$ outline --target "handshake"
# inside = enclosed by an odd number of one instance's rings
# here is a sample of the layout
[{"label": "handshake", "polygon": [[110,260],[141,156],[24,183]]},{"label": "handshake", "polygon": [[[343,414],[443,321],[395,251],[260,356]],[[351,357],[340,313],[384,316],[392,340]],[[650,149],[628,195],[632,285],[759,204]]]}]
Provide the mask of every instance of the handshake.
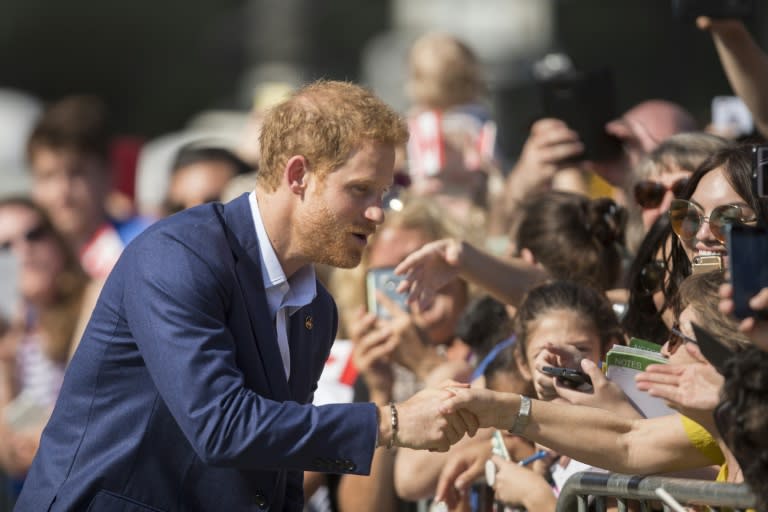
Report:
[{"label": "handshake", "polygon": [[446,451],[466,434],[473,437],[479,428],[492,427],[503,429],[511,429],[516,421],[520,403],[519,395],[499,393],[483,389],[471,389],[465,384],[447,382],[439,389],[425,389],[400,404],[379,407],[379,446],[394,446],[442,452]]}]

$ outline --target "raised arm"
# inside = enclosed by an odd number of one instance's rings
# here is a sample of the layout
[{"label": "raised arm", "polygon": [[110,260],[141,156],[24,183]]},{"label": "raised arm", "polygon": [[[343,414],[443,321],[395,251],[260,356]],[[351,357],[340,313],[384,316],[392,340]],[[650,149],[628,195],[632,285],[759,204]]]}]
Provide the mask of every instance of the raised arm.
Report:
[{"label": "raised arm", "polygon": [[768,81],[768,55],[762,51],[744,25],[740,20],[731,19],[727,20],[718,20],[700,16],[697,20],[697,25],[700,29],[709,31],[713,38],[720,60],[729,82],[734,91],[744,102],[752,113],[756,125],[762,134],[768,134],[768,94],[765,90],[765,85]]},{"label": "raised arm", "polygon": [[500,259],[466,242],[455,239],[444,239],[427,244],[407,257],[396,268],[396,273],[407,276],[405,281],[400,284],[399,291],[409,291],[411,300],[419,302],[420,306],[427,307],[434,298],[436,291],[457,276],[481,287],[497,299],[505,303],[514,305],[519,303],[527,290],[547,279],[544,270],[519,259]]}]

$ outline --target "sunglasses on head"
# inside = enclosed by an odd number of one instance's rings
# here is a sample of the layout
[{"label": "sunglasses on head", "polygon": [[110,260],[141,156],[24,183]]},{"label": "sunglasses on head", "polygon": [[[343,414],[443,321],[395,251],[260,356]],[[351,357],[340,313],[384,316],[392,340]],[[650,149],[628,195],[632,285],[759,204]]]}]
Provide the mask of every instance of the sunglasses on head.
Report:
[{"label": "sunglasses on head", "polygon": [[660,206],[667,192],[672,191],[675,197],[680,197],[685,189],[690,178],[685,177],[678,180],[668,187],[661,183],[650,180],[644,180],[637,183],[634,187],[634,194],[635,200],[639,206],[644,209],[651,209]]},{"label": "sunglasses on head", "polygon": [[708,217],[704,216],[701,207],[694,203],[683,199],[674,199],[671,204],[669,211],[669,215],[673,231],[681,239],[686,241],[694,238],[704,222],[708,222],[710,230],[718,241],[725,243],[726,226],[733,224],[744,224],[756,221],[756,214],[751,208],[745,205],[731,204],[721,205],[714,208]]},{"label": "sunglasses on head", "polygon": [[17,237],[0,243],[0,251],[5,252],[10,250],[13,245],[22,239],[29,243],[40,241],[50,232],[47,226],[41,224],[31,228]]},{"label": "sunglasses on head", "polygon": [[655,260],[645,264],[642,268],[639,275],[639,282],[640,288],[643,294],[648,295],[652,294],[661,288],[666,272],[666,266],[662,260]]},{"label": "sunglasses on head", "polygon": [[686,343],[692,343],[698,345],[698,341],[686,335],[679,330],[679,326],[676,325],[671,328],[667,344],[667,349],[670,354],[674,354],[677,350],[681,346]]}]

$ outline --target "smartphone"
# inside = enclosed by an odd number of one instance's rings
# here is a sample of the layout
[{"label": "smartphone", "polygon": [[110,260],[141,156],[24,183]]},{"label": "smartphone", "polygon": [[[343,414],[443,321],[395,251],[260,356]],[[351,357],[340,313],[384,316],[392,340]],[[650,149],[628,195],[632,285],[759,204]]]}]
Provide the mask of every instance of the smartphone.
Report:
[{"label": "smartphone", "polygon": [[756,194],[760,197],[768,197],[768,145],[759,145],[753,147],[752,178],[753,188]]},{"label": "smartphone", "polygon": [[731,282],[733,289],[734,315],[738,318],[754,317],[762,319],[768,319],[768,311],[753,311],[748,304],[749,300],[762,289],[768,287],[768,235],[768,231],[763,227],[755,227],[738,224],[732,224],[727,227],[726,234],[726,241],[728,253],[728,264]]},{"label": "smartphone", "polygon": [[751,16],[754,11],[754,0],[672,0],[672,9],[674,17],[681,20],[693,20],[699,16],[708,16],[714,18],[743,18]]},{"label": "smartphone", "polygon": [[697,343],[702,354],[707,360],[719,373],[723,374],[726,361],[733,355],[733,351],[714,337],[710,332],[695,323],[691,323],[695,335]]},{"label": "smartphone", "polygon": [[741,99],[737,96],[716,96],[712,99],[711,108],[711,120],[712,126],[717,133],[723,133],[735,138],[752,133],[754,128],[753,118],[750,111]]},{"label": "smartphone", "polygon": [[622,151],[621,140],[607,133],[605,129],[606,124],[617,117],[615,103],[615,89],[613,75],[608,67],[588,72],[572,71],[536,82],[544,116],[562,120],[572,129],[578,133],[585,149],[580,159],[599,161],[613,160],[619,157]]},{"label": "smartphone", "polygon": [[575,387],[581,386],[581,385],[586,383],[592,385],[591,379],[587,374],[579,370],[568,368],[562,368],[545,366],[541,369],[543,373],[556,377],[563,383]]},{"label": "smartphone", "polygon": [[390,318],[389,313],[379,303],[376,296],[377,289],[383,293],[405,311],[408,311],[407,298],[407,293],[397,293],[397,286],[404,280],[403,276],[395,275],[393,266],[382,268],[370,269],[366,276],[366,289],[368,310],[373,313],[382,318]]}]

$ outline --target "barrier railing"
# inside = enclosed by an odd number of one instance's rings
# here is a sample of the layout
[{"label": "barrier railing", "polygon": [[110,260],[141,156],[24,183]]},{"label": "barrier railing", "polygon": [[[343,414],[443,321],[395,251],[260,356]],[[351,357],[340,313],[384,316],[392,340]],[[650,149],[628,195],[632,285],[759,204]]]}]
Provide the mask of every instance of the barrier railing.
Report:
[{"label": "barrier railing", "polygon": [[[593,497],[594,510],[601,512],[606,510],[606,498],[613,498],[617,500],[619,512],[627,511],[629,502],[639,502],[641,512],[651,511],[649,501],[660,502],[655,490],[661,487],[683,505],[708,505],[716,510],[720,507],[725,507],[729,510],[742,511],[755,506],[755,497],[745,484],[732,484],[698,480],[667,477],[627,475],[612,473],[581,472],[574,475],[567,481],[559,495],[556,512],[588,512],[589,506],[588,497]],[[672,510],[664,504],[664,512]]]}]

